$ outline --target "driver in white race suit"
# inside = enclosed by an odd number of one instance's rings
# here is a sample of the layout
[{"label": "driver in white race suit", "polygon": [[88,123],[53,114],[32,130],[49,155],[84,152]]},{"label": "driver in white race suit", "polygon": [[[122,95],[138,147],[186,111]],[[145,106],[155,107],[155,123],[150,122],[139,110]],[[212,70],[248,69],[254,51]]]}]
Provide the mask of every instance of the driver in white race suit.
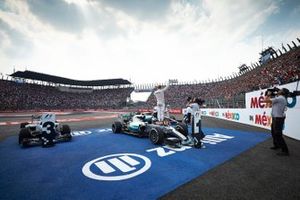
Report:
[{"label": "driver in white race suit", "polygon": [[157,117],[158,121],[163,121],[164,118],[165,104],[164,92],[169,88],[169,81],[166,86],[167,87],[162,88],[161,84],[160,86],[159,84],[156,88],[158,89],[154,92],[154,94],[157,100],[157,108],[156,106],[157,112]]}]

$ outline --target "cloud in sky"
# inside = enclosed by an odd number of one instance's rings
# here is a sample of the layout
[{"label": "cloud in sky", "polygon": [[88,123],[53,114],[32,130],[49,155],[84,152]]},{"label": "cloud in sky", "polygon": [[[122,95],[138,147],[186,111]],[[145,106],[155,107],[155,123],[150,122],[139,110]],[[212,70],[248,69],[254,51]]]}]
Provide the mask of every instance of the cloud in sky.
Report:
[{"label": "cloud in sky", "polygon": [[83,16],[79,8],[76,4],[72,3],[68,3],[64,1],[60,0],[28,0],[28,5],[31,13],[41,20],[41,21],[51,25],[59,30],[63,31],[74,32],[80,32],[84,27],[84,21]]},{"label": "cloud in sky", "polygon": [[176,79],[182,81],[206,80],[229,75],[238,71],[237,67],[244,63],[248,65],[258,61],[259,53],[263,47],[274,46],[276,50],[283,43],[288,43],[300,36],[300,26],[299,22],[300,14],[300,2],[296,0],[263,0],[259,1],[245,0],[240,1],[236,0],[217,1],[203,0],[171,0],[167,1],[153,0],[61,0],[8,0],[0,2],[0,73],[11,74],[14,67],[18,70],[26,69],[74,79],[83,80],[117,78],[126,78],[135,83],[148,83],[165,82],[169,79]]}]

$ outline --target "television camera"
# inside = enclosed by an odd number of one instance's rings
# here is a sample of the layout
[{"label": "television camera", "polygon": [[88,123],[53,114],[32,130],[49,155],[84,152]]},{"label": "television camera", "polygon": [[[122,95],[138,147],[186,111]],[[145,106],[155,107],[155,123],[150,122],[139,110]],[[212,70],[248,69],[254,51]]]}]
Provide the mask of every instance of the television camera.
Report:
[{"label": "television camera", "polygon": [[275,88],[270,88],[266,90],[265,95],[266,96],[270,96],[272,98],[276,96],[281,89],[283,92],[283,94],[286,98],[291,97],[295,97],[300,95],[300,91],[294,90],[296,91],[291,92],[286,88],[278,89],[280,88],[274,87]]},{"label": "television camera", "polygon": [[189,97],[185,100],[189,103],[196,103],[200,106],[202,106],[205,102],[206,101],[200,98],[195,98]]}]

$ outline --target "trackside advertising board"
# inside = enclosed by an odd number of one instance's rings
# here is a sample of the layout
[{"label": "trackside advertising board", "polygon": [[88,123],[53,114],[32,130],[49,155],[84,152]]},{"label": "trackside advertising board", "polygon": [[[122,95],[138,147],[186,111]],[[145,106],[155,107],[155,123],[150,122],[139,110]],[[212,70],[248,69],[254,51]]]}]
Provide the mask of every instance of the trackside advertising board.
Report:
[{"label": "trackside advertising board", "polygon": [[[245,99],[246,104],[246,108],[254,109],[257,108],[262,109],[270,107],[261,101],[265,100],[264,99],[264,95],[267,90],[268,89],[264,89],[264,90],[253,91],[253,92],[246,93]],[[291,97],[287,98],[288,104],[288,109],[300,109],[300,96],[294,96],[296,97]],[[280,89],[283,88],[287,88],[291,92],[295,91],[299,91],[300,89],[298,85],[298,82],[295,82],[284,85],[278,86],[275,86]]]},{"label": "trackside advertising board", "polygon": [[[237,122],[241,123],[255,126],[263,128],[270,129],[272,121],[271,114],[271,108],[263,102],[264,96],[266,89],[252,92],[246,94],[246,109],[202,109],[201,115],[208,116]],[[300,140],[300,125],[299,121],[300,115],[300,96],[288,98],[288,108],[286,112],[286,118],[283,132],[285,135],[295,139]],[[292,92],[300,89],[297,89],[297,82],[286,84],[287,85],[278,86],[278,88],[287,88]]]}]

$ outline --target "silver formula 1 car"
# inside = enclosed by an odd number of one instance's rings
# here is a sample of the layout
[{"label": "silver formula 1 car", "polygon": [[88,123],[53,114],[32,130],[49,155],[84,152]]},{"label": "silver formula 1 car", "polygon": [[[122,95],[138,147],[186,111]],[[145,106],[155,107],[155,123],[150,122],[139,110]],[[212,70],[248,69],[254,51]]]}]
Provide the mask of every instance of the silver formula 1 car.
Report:
[{"label": "silver formula 1 car", "polygon": [[58,142],[69,141],[72,139],[71,130],[69,126],[67,125],[62,125],[57,122],[55,114],[50,113],[48,114],[46,113],[41,115],[35,116],[33,114],[32,118],[31,123],[25,122],[20,124],[19,140],[19,144],[21,147],[25,147],[37,145],[41,145],[44,147],[48,147],[52,146],[56,143]]},{"label": "silver formula 1 car", "polygon": [[128,113],[119,116],[119,120],[114,122],[112,125],[112,129],[113,133],[123,133],[133,135],[140,137],[149,137],[150,141],[154,144],[165,144],[174,147],[180,147],[183,145],[193,146],[197,148],[201,148],[201,139],[199,135],[189,135],[188,130],[188,126],[185,124],[175,120],[171,118],[167,118],[162,122],[157,122],[156,118],[149,114],[144,114]]}]

